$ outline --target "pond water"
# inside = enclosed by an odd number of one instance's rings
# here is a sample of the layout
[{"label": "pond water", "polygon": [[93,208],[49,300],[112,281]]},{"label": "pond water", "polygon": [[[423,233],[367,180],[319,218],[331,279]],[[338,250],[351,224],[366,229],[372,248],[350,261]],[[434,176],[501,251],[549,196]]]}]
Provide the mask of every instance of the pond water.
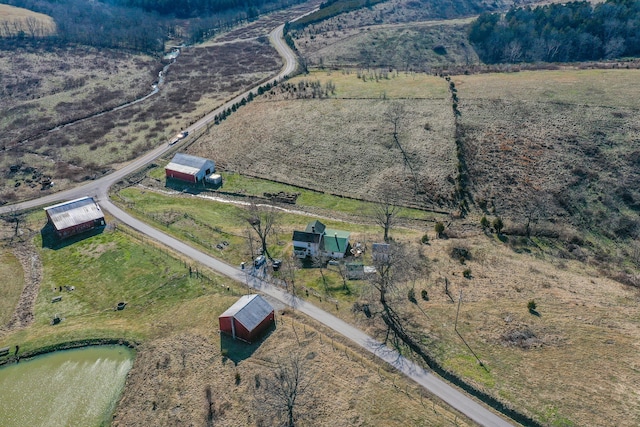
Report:
[{"label": "pond water", "polygon": [[122,346],[99,346],[51,353],[26,361],[0,368],[0,423],[1,427],[88,426],[110,425],[111,416],[124,387],[126,376],[133,364],[134,351]]}]

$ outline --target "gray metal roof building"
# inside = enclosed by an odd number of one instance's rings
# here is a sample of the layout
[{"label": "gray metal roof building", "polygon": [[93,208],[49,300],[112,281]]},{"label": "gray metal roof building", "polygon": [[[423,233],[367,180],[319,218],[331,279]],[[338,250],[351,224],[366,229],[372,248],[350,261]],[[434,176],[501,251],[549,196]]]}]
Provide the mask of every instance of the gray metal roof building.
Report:
[{"label": "gray metal roof building", "polygon": [[220,330],[236,338],[244,339],[244,341],[251,342],[257,338],[262,331],[274,321],[274,309],[264,298],[256,294],[243,296],[224,312],[219,317]]},{"label": "gray metal roof building", "polygon": [[177,153],[165,168],[166,173],[166,177],[178,179],[189,182],[196,182],[201,181],[208,175],[215,171],[215,163],[211,160],[183,153]]},{"label": "gray metal roof building", "polygon": [[61,203],[44,208],[48,219],[55,229],[59,237],[65,237],[83,232],[105,224],[104,219],[104,215],[98,204],[90,197],[84,197],[70,201]]}]

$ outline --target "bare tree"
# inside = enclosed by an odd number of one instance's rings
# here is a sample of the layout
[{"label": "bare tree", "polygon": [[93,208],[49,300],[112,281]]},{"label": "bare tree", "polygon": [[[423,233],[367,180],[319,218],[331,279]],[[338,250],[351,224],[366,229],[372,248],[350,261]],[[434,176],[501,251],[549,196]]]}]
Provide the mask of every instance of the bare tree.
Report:
[{"label": "bare tree", "polygon": [[306,366],[306,359],[302,358],[298,352],[292,352],[278,361],[272,374],[260,382],[261,386],[255,390],[255,397],[256,409],[262,414],[271,414],[274,426],[276,421],[282,426],[295,427],[297,421],[307,415],[303,411],[311,405],[312,401],[308,392],[313,383]]},{"label": "bare tree", "polygon": [[298,295],[295,283],[295,278],[296,270],[298,266],[298,261],[295,255],[290,256],[284,257],[282,264],[280,268],[281,276],[285,283],[287,288],[287,291],[294,296]]},{"label": "bare tree", "polygon": [[326,278],[324,274],[324,270],[326,267],[329,259],[323,252],[319,251],[316,255],[312,256],[311,260],[314,267],[319,268],[323,284],[323,287],[325,295],[329,295],[329,289],[328,284]]},{"label": "bare tree", "polygon": [[242,216],[243,220],[247,222],[251,228],[257,235],[260,241],[263,255],[264,254],[271,259],[271,257],[268,251],[267,242],[268,237],[273,234],[280,217],[280,213],[273,207],[262,205],[258,205],[255,200],[252,200],[247,210]]},{"label": "bare tree", "polygon": [[415,191],[417,194],[418,188],[418,181],[417,176],[410,161],[409,156],[400,142],[400,134],[402,125],[406,118],[407,114],[403,104],[395,102],[390,104],[385,113],[384,117],[387,123],[391,124],[393,130],[392,135],[395,144],[399,149],[403,157],[404,166],[408,167],[413,177]]},{"label": "bare tree", "polygon": [[24,220],[25,216],[24,212],[20,211],[14,207],[12,207],[9,212],[8,212],[1,217],[5,222],[14,224],[13,229],[13,234],[10,239],[10,243],[13,243],[14,239],[18,239],[22,241],[21,232],[20,228],[21,224]]},{"label": "bare tree", "polygon": [[388,243],[389,241],[389,232],[395,225],[397,221],[397,215],[401,209],[396,203],[395,195],[389,191],[385,191],[379,198],[373,209],[373,217],[375,222],[383,228],[384,232],[384,241]]},{"label": "bare tree", "polygon": [[379,249],[373,255],[373,262],[376,272],[368,280],[375,292],[382,311],[378,313],[387,326],[385,341],[386,343],[391,336],[396,342],[399,337],[401,341],[406,341],[409,334],[405,329],[407,324],[403,319],[402,310],[406,295],[403,290],[405,285],[414,282],[417,277],[424,273],[424,264],[420,262],[417,251],[408,248],[406,244],[398,242],[393,242],[388,245]]}]

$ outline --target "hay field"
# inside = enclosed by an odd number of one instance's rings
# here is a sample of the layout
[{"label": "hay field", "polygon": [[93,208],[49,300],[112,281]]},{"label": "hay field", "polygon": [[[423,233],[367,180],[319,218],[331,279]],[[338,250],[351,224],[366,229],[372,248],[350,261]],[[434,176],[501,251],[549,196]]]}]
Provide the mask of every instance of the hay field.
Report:
[{"label": "hay field", "polygon": [[269,412],[256,406],[256,398],[260,398],[265,381],[271,376],[276,363],[291,354],[299,354],[303,361],[304,376],[309,382],[308,391],[300,396],[302,419],[295,425],[308,426],[363,426],[374,425],[397,426],[424,426],[473,425],[449,410],[421,395],[417,388],[398,375],[381,369],[367,357],[363,357],[303,319],[292,317],[279,311],[276,329],[258,346],[235,343],[217,333],[217,318],[212,315],[207,323],[188,332],[153,341],[141,346],[113,420],[113,426],[138,426],[207,425],[207,389],[211,389],[212,425],[223,426],[278,425]]},{"label": "hay field", "polygon": [[[384,188],[394,188],[405,203],[424,207],[449,206],[454,188],[451,181],[455,176],[455,149],[453,141],[453,117],[449,101],[445,98],[414,99],[424,94],[428,96],[443,93],[446,89],[446,82],[430,76],[398,76],[382,83],[371,80],[369,93],[359,84],[357,74],[336,76],[336,96],[323,99],[296,99],[293,90],[299,80],[294,80],[249,104],[212,129],[210,134],[189,147],[189,153],[214,158],[218,166],[227,171],[246,172],[260,177],[343,195],[370,199],[375,198]],[[392,103],[401,103],[407,112],[400,129],[400,140],[416,173],[419,193],[415,194],[413,177],[392,137],[393,127],[383,118]],[[392,94],[403,95],[402,85],[413,80],[411,98],[393,99]],[[321,74],[300,78],[300,80],[315,81]]]},{"label": "hay field", "polygon": [[[432,261],[430,277],[415,286],[417,293],[422,289],[427,289],[430,300],[417,302],[425,313],[406,302],[415,329],[421,333],[430,348],[445,365],[492,394],[548,425],[555,426],[634,426],[640,424],[640,397],[635,386],[640,382],[640,364],[637,355],[640,348],[640,290],[603,277],[598,270],[576,261],[558,260],[530,247],[532,253],[520,252],[494,238],[488,238],[481,234],[469,234],[465,237],[444,240],[432,239],[430,245],[424,247],[426,256]],[[464,338],[487,366],[488,372],[481,368],[471,353],[453,331],[457,307],[445,294],[443,278],[448,278],[451,293],[456,300],[462,295],[463,302],[460,309],[458,328]],[[470,249],[471,257],[464,265],[449,255],[455,246]],[[536,301],[539,317],[526,311],[530,299]],[[463,278],[464,269],[470,269],[471,279]]]},{"label": "hay field", "polygon": [[15,36],[21,33],[21,32],[28,36],[35,37],[42,37],[54,34],[56,30],[56,24],[50,16],[32,11],[27,9],[12,6],[4,4],[0,4],[0,37],[8,37]]},{"label": "hay field", "polygon": [[[521,233],[527,217],[534,211],[536,218],[545,223],[550,235],[561,236],[578,244],[585,253],[570,255],[596,262],[622,264],[626,273],[634,274],[635,266],[626,264],[630,254],[629,243],[639,234],[637,212],[640,195],[637,190],[640,179],[637,169],[640,135],[640,115],[636,81],[640,75],[637,70],[565,70],[549,72],[528,72],[499,75],[458,76],[454,78],[460,100],[460,132],[464,139],[465,157],[469,170],[471,192],[478,207],[509,219],[513,231]],[[600,238],[614,240],[616,246],[623,244],[623,250],[601,246]],[[575,250],[567,246],[568,253]],[[588,233],[596,233],[595,239]]]}]

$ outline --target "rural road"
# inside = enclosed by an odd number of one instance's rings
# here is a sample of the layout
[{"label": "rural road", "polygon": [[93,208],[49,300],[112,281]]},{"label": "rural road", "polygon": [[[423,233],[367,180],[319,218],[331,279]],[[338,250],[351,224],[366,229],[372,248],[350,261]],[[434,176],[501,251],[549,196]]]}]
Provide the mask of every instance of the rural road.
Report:
[{"label": "rural road", "polygon": [[[53,204],[86,196],[95,196],[102,200],[111,186],[123,178],[151,163],[165,153],[180,146],[182,142],[170,146],[165,142],[153,150],[127,164],[122,168],[100,178],[71,189],[54,193],[35,199],[15,204],[0,206],[0,215],[14,211],[20,211]],[[280,72],[269,81],[279,80],[294,72],[297,66],[296,55],[286,44],[283,38],[284,23],[269,33],[270,41],[283,59],[284,65]],[[257,86],[234,97],[184,130],[192,134],[204,128],[213,121],[215,116],[230,108],[252,92],[256,95]]]},{"label": "rural road", "polygon": [[[174,147],[163,144],[113,173],[75,188],[25,202],[0,207],[0,214],[34,208],[89,195],[95,197],[101,206],[121,222],[215,271],[243,283],[286,304],[307,315],[339,333],[391,365],[408,377],[478,424],[488,427],[507,427],[513,425],[439,378],[370,337],[360,330],[310,303],[298,298],[255,277],[247,276],[245,272],[203,253],[131,216],[113,204],[109,199],[108,192],[112,185],[126,176],[144,167]],[[295,54],[286,44],[282,37],[284,24],[271,31],[269,38],[282,57],[285,65],[278,75],[271,80],[279,80],[293,72],[297,66]],[[213,121],[215,116],[247,96],[254,88],[233,98],[186,129],[189,133],[193,133]]]},{"label": "rural road", "polygon": [[208,255],[156,229],[126,213],[112,203],[104,193],[99,201],[100,205],[123,223],[203,265],[241,283],[246,283],[251,287],[282,302],[307,315],[346,337],[364,349],[380,358],[442,400],[480,425],[488,427],[508,427],[512,425],[463,393],[411,361],[401,356],[398,352],[383,345],[355,327],[310,303],[257,278],[248,275],[243,271]]}]

